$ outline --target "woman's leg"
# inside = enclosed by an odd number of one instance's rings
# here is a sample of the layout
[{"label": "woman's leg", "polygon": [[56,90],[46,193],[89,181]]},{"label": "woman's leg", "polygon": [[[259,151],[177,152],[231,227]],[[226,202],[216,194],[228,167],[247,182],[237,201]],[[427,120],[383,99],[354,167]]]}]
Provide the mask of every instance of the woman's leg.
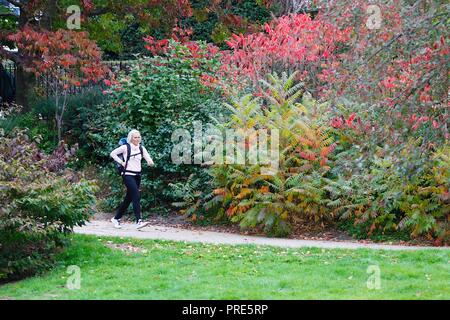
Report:
[{"label": "woman's leg", "polygon": [[129,187],[129,182],[127,185],[127,177],[131,177],[129,176],[123,176],[124,182],[125,185],[127,190],[125,198],[118,209],[115,217],[113,218],[117,220],[118,220],[122,218],[123,215],[127,209],[132,200],[132,192],[130,188]]},{"label": "woman's leg", "polygon": [[140,194],[139,190],[140,182],[140,176],[124,175],[124,182],[127,188],[127,195],[123,203],[119,209],[116,217],[119,216],[121,217],[124,212],[131,202],[133,203],[133,209],[135,216],[137,222],[141,219],[140,204]]},{"label": "woman's leg", "polygon": [[136,222],[138,222],[141,218],[140,198],[140,193],[139,186],[140,188],[141,176],[139,175],[135,175],[137,176],[133,176],[133,188],[131,196],[132,198],[134,214],[135,214]]}]

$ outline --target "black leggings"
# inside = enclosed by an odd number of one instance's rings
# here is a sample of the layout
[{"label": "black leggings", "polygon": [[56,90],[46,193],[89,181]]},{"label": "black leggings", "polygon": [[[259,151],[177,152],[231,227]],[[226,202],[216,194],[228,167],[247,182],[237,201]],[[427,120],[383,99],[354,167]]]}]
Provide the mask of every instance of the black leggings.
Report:
[{"label": "black leggings", "polygon": [[120,219],[123,215],[132,201],[133,205],[133,210],[135,215],[136,221],[141,220],[140,199],[140,194],[139,189],[141,180],[141,176],[139,175],[134,176],[130,175],[124,175],[123,177],[124,183],[127,189],[127,192],[124,200],[118,209],[115,219]]}]

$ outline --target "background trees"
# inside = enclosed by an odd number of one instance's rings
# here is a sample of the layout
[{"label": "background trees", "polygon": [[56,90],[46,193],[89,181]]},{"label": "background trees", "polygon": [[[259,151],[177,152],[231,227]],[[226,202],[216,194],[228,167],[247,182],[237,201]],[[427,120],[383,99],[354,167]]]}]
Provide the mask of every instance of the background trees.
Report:
[{"label": "background trees", "polygon": [[55,119],[57,128],[58,142],[62,137],[62,130],[64,115],[67,105],[68,91],[71,85],[80,86],[91,82],[95,83],[104,78],[109,70],[101,62],[101,53],[95,43],[87,38],[87,34],[82,32],[66,31],[61,29],[55,32],[38,32],[26,27],[8,38],[17,44],[23,59],[22,67],[25,71],[33,73],[37,77],[45,75],[51,79],[48,83],[51,91],[51,96],[55,98]]},{"label": "background trees", "polygon": [[102,50],[106,59],[134,59],[138,55],[146,54],[142,40],[145,35],[149,35],[159,39],[169,37],[176,25],[193,28],[194,32],[193,40],[212,40],[218,44],[223,44],[225,39],[230,36],[232,32],[239,32],[243,33],[256,30],[258,24],[269,19],[269,12],[264,5],[259,4],[253,0],[237,1],[199,1],[179,0],[146,1],[134,0],[121,1],[113,0],[91,0],[73,1],[39,0],[35,1],[23,0],[4,0],[0,10],[0,22],[2,26],[0,34],[0,57],[11,59],[18,64],[17,81],[18,94],[15,100],[27,109],[28,105],[28,97],[33,86],[33,78],[23,70],[22,65],[25,56],[19,52],[11,52],[3,49],[3,45],[15,46],[6,36],[17,31],[23,31],[25,27],[31,28],[38,32],[54,31],[66,28],[66,21],[70,14],[66,10],[71,5],[79,5],[81,12],[81,18],[80,31],[87,31],[91,40],[95,41]]}]

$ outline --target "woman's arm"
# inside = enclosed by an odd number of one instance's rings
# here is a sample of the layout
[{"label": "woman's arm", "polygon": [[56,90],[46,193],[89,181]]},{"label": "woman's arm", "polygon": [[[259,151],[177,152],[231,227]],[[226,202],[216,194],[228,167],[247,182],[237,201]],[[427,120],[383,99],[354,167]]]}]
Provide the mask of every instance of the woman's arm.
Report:
[{"label": "woman's arm", "polygon": [[146,147],[142,147],[143,151],[143,157],[147,162],[149,166],[154,166],[154,163],[149,154],[145,148]]},{"label": "woman's arm", "polygon": [[113,150],[110,154],[110,155],[115,161],[119,163],[124,164],[124,160],[121,159],[117,156],[120,154],[124,154],[124,159],[126,159],[126,155],[127,149],[126,145],[123,145]]}]

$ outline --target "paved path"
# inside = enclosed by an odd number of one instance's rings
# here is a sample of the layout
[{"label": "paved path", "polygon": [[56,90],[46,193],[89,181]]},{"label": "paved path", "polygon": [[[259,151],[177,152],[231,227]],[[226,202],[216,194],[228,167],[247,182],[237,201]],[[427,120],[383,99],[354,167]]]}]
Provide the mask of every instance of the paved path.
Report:
[{"label": "paved path", "polygon": [[250,236],[228,233],[205,231],[196,231],[170,227],[162,226],[149,225],[140,230],[136,230],[133,224],[123,224],[122,229],[115,229],[110,221],[95,220],[88,223],[84,226],[75,228],[75,233],[103,236],[107,236],[128,237],[142,239],[154,239],[221,244],[244,244],[265,245],[294,248],[305,247],[332,248],[354,249],[363,248],[394,250],[442,249],[449,249],[449,247],[425,247],[359,243],[355,241],[351,242],[324,241],[271,238],[256,236]]}]

